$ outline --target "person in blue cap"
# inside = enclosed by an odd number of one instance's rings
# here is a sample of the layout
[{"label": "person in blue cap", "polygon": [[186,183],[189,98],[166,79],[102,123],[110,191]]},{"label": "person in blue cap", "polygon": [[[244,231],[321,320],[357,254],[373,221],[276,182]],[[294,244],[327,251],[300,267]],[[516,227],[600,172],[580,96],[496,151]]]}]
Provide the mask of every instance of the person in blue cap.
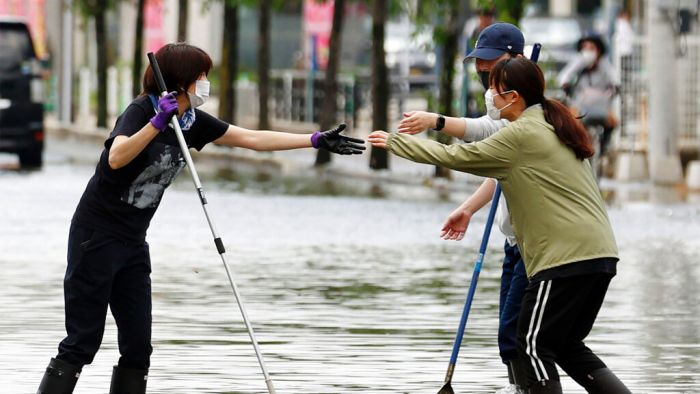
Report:
[{"label": "person in blue cap", "polygon": [[[499,228],[506,238],[504,248],[505,256],[503,260],[500,291],[498,343],[500,356],[508,371],[509,384],[496,394],[513,394],[521,392],[518,384],[517,343],[517,323],[523,295],[528,282],[523,262],[511,224],[505,199],[501,195],[497,217]],[[467,142],[483,140],[507,125],[508,121],[504,119],[494,120],[488,114],[478,118],[457,118],[421,111],[413,111],[404,114],[404,119],[399,123],[398,131],[402,133],[417,134],[428,128],[439,131]],[[497,62],[504,59],[523,57],[524,43],[524,36],[516,26],[506,23],[495,23],[484,29],[478,37],[475,48],[463,61],[475,59],[475,67],[487,96],[490,94],[489,85],[490,72]],[[476,191],[449,215],[442,229],[441,237],[446,240],[461,240],[464,236],[472,216],[490,201],[496,186],[495,179],[486,179]]]}]

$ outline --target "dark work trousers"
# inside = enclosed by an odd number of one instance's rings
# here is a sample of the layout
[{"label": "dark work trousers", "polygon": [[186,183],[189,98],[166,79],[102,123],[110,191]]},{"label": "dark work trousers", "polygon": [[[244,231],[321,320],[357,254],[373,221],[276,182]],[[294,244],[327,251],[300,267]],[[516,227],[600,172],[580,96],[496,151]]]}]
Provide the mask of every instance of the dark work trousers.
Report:
[{"label": "dark work trousers", "polygon": [[517,330],[518,318],[520,311],[522,298],[526,288],[528,281],[523,261],[517,245],[510,246],[506,240],[504,248],[505,256],[503,261],[501,281],[499,309],[499,320],[498,341],[499,351],[503,362],[507,364],[518,357],[517,348]]},{"label": "dark work trousers", "polygon": [[108,304],[118,328],[118,339],[120,354],[119,366],[137,369],[148,369],[151,352],[151,287],[150,274],[151,270],[148,245],[144,242],[138,244],[127,243],[104,233],[73,224],[70,231],[68,246],[68,263],[64,281],[65,313],[65,323],[67,335],[59,345],[59,352],[56,358],[79,367],[91,363],[101,344],[103,336]]},{"label": "dark work trousers", "polygon": [[608,273],[594,273],[547,280],[533,280],[527,286],[518,323],[518,350],[520,361],[527,379],[527,387],[545,380],[559,381],[559,377],[555,364],[559,365],[570,377],[578,382],[583,381],[588,372],[607,367],[583,342],[590,331],[602,304],[609,284],[613,275]]}]

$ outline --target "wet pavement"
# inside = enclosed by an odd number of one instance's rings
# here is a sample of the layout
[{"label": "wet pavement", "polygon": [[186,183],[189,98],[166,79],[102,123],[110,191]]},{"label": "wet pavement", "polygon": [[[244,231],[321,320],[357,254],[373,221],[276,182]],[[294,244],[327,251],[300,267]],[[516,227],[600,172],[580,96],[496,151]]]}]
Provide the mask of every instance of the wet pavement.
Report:
[{"label": "wet pavement", "polygon": [[[441,387],[484,223],[485,211],[473,220],[467,239],[458,243],[441,241],[438,236],[442,221],[456,205],[425,194],[420,198],[394,191],[391,198],[370,198],[361,193],[351,196],[295,195],[292,188],[207,177],[205,186],[213,217],[226,244],[230,263],[279,393],[432,393]],[[700,204],[672,189],[652,189],[640,183],[612,189],[610,215],[621,251],[621,263],[588,343],[635,393],[700,393]],[[154,351],[148,387],[151,393],[264,393],[265,385],[188,174],[184,172],[167,193],[149,231],[153,270]],[[32,172],[13,171],[13,159],[0,155],[0,224],[0,371],[3,393],[34,393],[44,369],[63,335],[62,282],[69,220],[93,168],[89,161],[74,160],[75,155],[50,150],[44,170]],[[498,357],[496,338],[502,236],[494,231],[470,316],[453,383],[456,393],[492,393],[506,383],[506,372]],[[107,393],[112,366],[117,359],[116,329],[110,315],[102,348],[93,364],[85,368],[75,393]],[[564,377],[564,392],[583,393],[574,382]],[[451,195],[455,201],[465,195]]]}]

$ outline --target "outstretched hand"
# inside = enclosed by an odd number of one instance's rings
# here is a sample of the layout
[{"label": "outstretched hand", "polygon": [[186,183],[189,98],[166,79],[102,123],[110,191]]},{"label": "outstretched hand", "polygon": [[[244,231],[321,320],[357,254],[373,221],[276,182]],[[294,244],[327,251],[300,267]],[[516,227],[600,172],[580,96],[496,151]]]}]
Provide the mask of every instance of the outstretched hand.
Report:
[{"label": "outstretched hand", "polygon": [[330,130],[324,131],[322,132],[318,131],[313,134],[311,138],[312,146],[317,149],[324,149],[334,153],[343,155],[360,154],[367,148],[364,145],[365,141],[360,139],[351,138],[340,134],[346,127],[345,123],[340,125]]},{"label": "outstretched hand", "polygon": [[417,134],[425,130],[436,126],[438,115],[436,114],[423,111],[411,111],[403,113],[403,118],[399,124],[398,129],[398,133]]},{"label": "outstretched hand", "polygon": [[460,206],[449,215],[441,230],[441,238],[445,240],[455,240],[457,241],[462,240],[467,230],[472,214]]},{"label": "outstretched hand", "polygon": [[389,138],[389,133],[384,131],[378,130],[373,132],[368,136],[368,140],[372,145],[374,147],[379,148],[386,149],[386,145]]}]

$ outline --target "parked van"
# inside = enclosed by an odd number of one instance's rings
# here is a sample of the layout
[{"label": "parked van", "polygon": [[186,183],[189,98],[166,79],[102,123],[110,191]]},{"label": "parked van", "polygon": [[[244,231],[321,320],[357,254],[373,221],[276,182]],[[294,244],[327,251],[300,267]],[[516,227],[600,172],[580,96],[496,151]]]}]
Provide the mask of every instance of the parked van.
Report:
[{"label": "parked van", "polygon": [[6,152],[18,154],[21,167],[40,167],[43,160],[44,130],[43,117],[43,83],[41,73],[41,65],[36,55],[28,26],[22,19],[11,17],[0,17],[0,152]]}]

